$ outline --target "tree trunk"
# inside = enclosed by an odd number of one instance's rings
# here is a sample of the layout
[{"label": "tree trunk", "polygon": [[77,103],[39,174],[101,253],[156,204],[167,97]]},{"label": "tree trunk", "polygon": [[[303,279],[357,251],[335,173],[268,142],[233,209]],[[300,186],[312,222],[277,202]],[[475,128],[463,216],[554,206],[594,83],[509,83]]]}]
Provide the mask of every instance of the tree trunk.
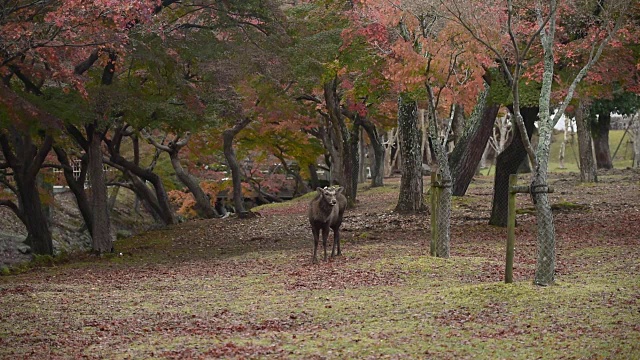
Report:
[{"label": "tree trunk", "polygon": [[399,129],[391,129],[387,131],[386,141],[384,145],[385,148],[384,155],[383,177],[390,177],[395,167],[399,152],[397,147],[398,145],[398,133]]},{"label": "tree trunk", "polygon": [[102,161],[103,156],[101,147],[102,141],[102,136],[95,128],[91,131],[87,131],[90,138],[88,157],[88,171],[91,188],[91,205],[93,210],[92,235],[92,250],[100,254],[111,252],[113,247],[109,213],[108,210],[108,199]]},{"label": "tree trunk", "polygon": [[[126,161],[119,163],[124,167],[131,172],[134,176],[151,183],[154,190],[152,194],[155,204],[156,204],[159,217],[165,225],[171,225],[176,223],[167,194],[161,179],[158,175],[152,172],[132,166],[132,163]],[[141,185],[148,189],[147,185],[143,181]],[[120,162],[124,159],[120,157]]]},{"label": "tree trunk", "polygon": [[170,160],[177,177],[182,184],[186,186],[193,196],[196,203],[195,208],[199,216],[208,219],[218,217],[216,210],[212,205],[209,197],[201,188],[197,180],[182,167],[179,157],[179,152],[188,142],[191,134],[187,131],[182,138],[179,134],[165,146],[164,141],[159,143],[143,129],[141,133],[143,137],[159,151],[163,151],[169,154]]},{"label": "tree trunk", "polygon": [[366,182],[367,178],[366,168],[366,162],[367,146],[364,140],[364,129],[358,124],[359,137],[358,154],[358,184]]},{"label": "tree trunk", "polygon": [[[351,186],[345,190],[350,190],[350,196],[347,196],[347,199],[352,198],[354,203],[351,206],[355,205],[359,180],[360,162],[359,149],[361,141],[360,136],[360,127],[357,121],[354,121],[352,128],[349,132],[350,134],[349,139],[350,143],[349,146],[350,148],[349,155],[351,159],[350,164],[350,170],[351,174],[350,178]],[[347,170],[345,167],[345,171]]]},{"label": "tree trunk", "polygon": [[[492,146],[488,143],[487,143],[483,151],[480,161],[478,169],[478,174],[480,171],[480,169],[485,169],[492,165],[488,163],[488,160],[490,155],[493,150]],[[454,187],[455,185],[455,179],[454,181]]]},{"label": "tree trunk", "polygon": [[202,189],[198,183],[197,179],[196,179],[183,168],[180,162],[178,149],[169,152],[171,163],[177,177],[182,184],[186,186],[193,196],[196,203],[195,209],[200,216],[207,219],[215,218],[219,217],[216,211],[212,205],[209,197]]},{"label": "tree trunk", "polygon": [[452,136],[451,140],[454,146],[454,148],[457,147],[459,142],[462,137],[464,130],[465,126],[464,125],[465,121],[464,114],[464,106],[459,104],[455,104],[453,111],[453,117],[451,126],[452,132]]},{"label": "tree trunk", "polygon": [[313,191],[318,187],[320,187],[320,184],[317,172],[317,166],[314,164],[309,164],[308,169],[309,169],[310,177],[310,186],[312,191]]},{"label": "tree trunk", "polygon": [[580,169],[580,181],[584,183],[593,183],[598,181],[596,165],[593,157],[591,139],[588,126],[589,121],[589,117],[587,103],[586,105],[581,99],[576,110],[576,124],[578,140],[579,155],[580,161],[579,165]]},{"label": "tree trunk", "polygon": [[[356,201],[357,187],[357,147],[354,147],[351,138],[359,135],[348,129],[344,119],[340,96],[337,91],[338,79],[335,77],[328,81],[324,85],[324,95],[329,121],[329,132],[332,142],[336,148],[336,152],[337,158],[332,158],[332,170],[336,168],[340,169],[340,173],[336,174],[335,178],[344,188],[344,193],[347,198],[347,206],[350,208],[354,206]],[[358,115],[351,115],[354,120]]]},{"label": "tree trunk", "polygon": [[[115,130],[113,139],[104,139],[108,146],[111,164],[116,166],[125,173],[132,182],[137,194],[140,195],[155,212],[154,218],[160,219],[165,225],[175,224],[175,220],[168,196],[161,178],[151,170],[145,169],[126,159],[120,153],[120,144],[128,126],[127,125]],[[153,186],[154,192],[152,192],[142,180],[149,182]]]},{"label": "tree trunk", "polygon": [[632,131],[633,154],[633,158],[632,167],[635,168],[640,168],[640,112],[635,114],[631,120],[633,123],[631,127]]},{"label": "tree trunk", "polygon": [[447,146],[446,141],[439,138],[438,126],[439,122],[437,116],[435,106],[435,97],[431,86],[428,82],[426,87],[429,101],[429,127],[430,141],[432,148],[432,153],[435,157],[438,166],[436,179],[441,183],[432,184],[438,191],[437,201],[434,208],[432,208],[432,212],[436,212],[437,232],[435,242],[435,251],[434,255],[437,257],[446,258],[450,257],[450,236],[451,214],[452,182],[451,171],[449,165]]},{"label": "tree trunk", "polygon": [[242,172],[233,148],[233,143],[235,136],[251,122],[251,118],[248,117],[238,121],[231,129],[224,130],[223,135],[223,150],[225,158],[231,171],[233,187],[233,203],[239,218],[245,218],[249,216],[249,212],[245,209],[242,191]]},{"label": "tree trunk", "polygon": [[370,121],[365,118],[362,122],[362,126],[367,134],[373,149],[373,154],[371,174],[371,187],[379,187],[383,185],[385,154],[385,148],[378,133],[376,126]]},{"label": "tree trunk", "polygon": [[[66,152],[61,146],[57,145],[53,147],[59,161],[64,166],[63,173],[67,184],[75,197],[77,205],[86,227],[91,237],[93,230],[93,211],[86,192],[84,188],[84,184],[86,177],[86,160],[81,161],[83,164],[80,175],[78,179],[75,178],[73,173],[71,161]],[[88,157],[86,154],[84,158]]]},{"label": "tree trunk", "polygon": [[535,280],[536,284],[545,286],[553,283],[555,274],[555,230],[552,211],[548,196],[548,185],[547,172],[553,126],[549,122],[541,120],[539,127],[539,142],[536,152],[536,156],[538,163],[531,186],[531,191],[534,204],[536,208],[537,238],[537,258]]},{"label": "tree trunk", "polygon": [[601,112],[598,116],[598,120],[596,124],[593,124],[594,127],[591,132],[593,137],[597,169],[612,169],[613,167],[609,143],[609,133],[611,120],[611,116],[609,112]]},{"label": "tree trunk", "polygon": [[130,180],[132,184],[132,188],[136,195],[136,199],[139,199],[139,204],[142,204],[145,209],[149,212],[156,222],[165,224],[166,225],[170,225],[164,220],[163,211],[152,189],[148,186],[144,180],[137,176],[127,169],[123,169],[123,172],[126,178]]},{"label": "tree trunk", "polygon": [[417,102],[400,95],[398,101],[398,113],[399,151],[401,152],[402,166],[401,170],[402,174],[398,202],[395,210],[402,213],[413,213],[425,210],[423,197],[422,157],[421,142],[421,133],[418,127],[418,113]]},{"label": "tree trunk", "polygon": [[[287,174],[295,178],[295,187],[293,190],[293,197],[307,193],[309,190],[302,177],[300,174],[299,170],[297,171],[293,169],[288,165],[286,160],[284,156],[284,149],[283,149],[276,145],[276,148],[278,148],[279,153],[274,153],[274,155],[280,162],[286,174]],[[315,176],[315,183],[317,183],[317,173],[314,165],[310,163],[309,167],[310,171],[310,177],[313,179]],[[314,183],[314,180],[311,180],[312,184]],[[317,186],[313,188],[314,190]]]},{"label": "tree trunk", "polygon": [[45,158],[52,146],[53,141],[50,136],[46,136],[38,148],[30,134],[21,132],[11,126],[6,133],[0,131],[0,145],[6,162],[13,171],[13,175],[16,186],[16,195],[18,199],[18,205],[12,204],[11,208],[23,222],[28,232],[26,243],[30,246],[33,253],[43,255],[53,255],[53,243],[46,215],[43,208],[37,183],[37,177]]},{"label": "tree trunk", "polygon": [[53,255],[53,243],[46,215],[43,209],[35,179],[19,179],[14,175],[19,194],[19,201],[26,220],[25,224],[28,234],[25,243],[30,246],[33,253],[41,255]]},{"label": "tree trunk", "polygon": [[[509,175],[516,174],[521,162],[527,158],[527,152],[523,143],[520,133],[519,127],[513,125],[513,134],[510,144],[496,157],[496,166],[494,178],[494,184],[492,208],[489,224],[502,227],[507,227],[508,209]],[[528,138],[530,139],[535,128],[534,123],[537,119],[538,115],[538,107],[532,107],[530,108],[521,108],[520,112],[524,122]]]},{"label": "tree trunk", "polygon": [[455,196],[464,196],[472,179],[475,174],[487,143],[492,133],[494,123],[500,107],[499,104],[487,104],[487,97],[488,89],[485,89],[479,99],[478,104],[470,118],[469,123],[456,145],[449,159],[453,181],[452,194]]},{"label": "tree trunk", "polygon": [[55,200],[53,187],[53,183],[48,179],[46,179],[43,173],[39,172],[37,176],[37,186],[41,193],[41,199],[43,207],[43,211],[48,223],[48,225],[50,228],[53,220],[53,209]]},{"label": "tree trunk", "polygon": [[[551,89],[553,81],[554,60],[553,49],[553,37],[555,29],[555,19],[551,19],[550,27],[550,34],[542,31],[541,40],[544,51],[544,69],[539,100],[538,123],[538,138],[535,155],[535,159],[530,160],[535,166],[533,179],[530,186],[530,193],[536,209],[537,237],[537,259],[534,283],[544,286],[554,283],[555,269],[555,245],[556,241],[553,215],[548,196],[549,189],[548,182],[548,169],[551,144],[553,136],[554,121],[550,116]],[[555,8],[555,0],[550,7]],[[537,21],[542,22],[541,16]]]},{"label": "tree trunk", "polygon": [[[18,199],[18,205],[9,200],[0,199],[1,203],[12,210],[24,224],[28,232],[27,243],[35,254],[53,255],[53,243],[47,219],[42,207],[37,184],[37,176],[53,144],[53,138],[49,135],[44,135],[36,142],[29,130],[25,131],[18,129],[10,121],[12,117],[3,112],[0,121],[2,125],[0,132],[0,147],[7,167],[12,169],[16,186],[14,190]],[[61,127],[61,121],[38,108],[15,93],[4,83],[0,81],[0,107],[13,109],[13,115],[31,117],[38,120],[40,124],[52,127]],[[43,134],[53,134],[53,128],[40,128]]]},{"label": "tree trunk", "polygon": [[430,133],[428,119],[427,111],[423,109],[419,109],[419,127],[421,131],[422,140],[421,144],[422,154],[422,162],[427,164],[431,168],[434,162],[434,158],[431,145]]},{"label": "tree trunk", "polygon": [[566,150],[566,145],[568,141],[568,135],[570,127],[571,127],[570,123],[570,119],[566,118],[565,119],[563,134],[563,139],[560,147],[558,161],[559,159],[559,167],[560,169],[564,169],[566,168],[565,164]]}]

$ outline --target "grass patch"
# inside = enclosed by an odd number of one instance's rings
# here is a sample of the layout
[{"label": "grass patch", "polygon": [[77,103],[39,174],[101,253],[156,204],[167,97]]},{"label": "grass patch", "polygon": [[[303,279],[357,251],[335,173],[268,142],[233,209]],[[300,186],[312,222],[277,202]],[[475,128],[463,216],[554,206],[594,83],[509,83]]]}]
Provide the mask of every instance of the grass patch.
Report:
[{"label": "grass patch", "polygon": [[[482,212],[482,194],[454,200],[451,259],[428,257],[428,216],[401,216],[385,212],[395,199],[393,186],[361,190],[361,204],[347,215],[342,257],[312,265],[308,230],[304,213],[294,213],[290,209],[301,207],[299,201],[280,205],[282,212],[248,220],[224,219],[191,222],[117,241],[115,256],[98,259],[91,257],[25,273],[0,278],[0,358],[210,358],[339,359],[396,358],[479,359],[582,358],[634,358],[640,351],[640,296],[640,269],[636,261],[639,255],[635,211],[636,184],[629,187],[629,204],[624,213],[599,212],[597,217],[587,213],[569,190],[557,204],[563,211],[558,222],[558,272],[556,285],[541,288],[531,283],[536,257],[535,237],[523,231],[518,234],[513,284],[503,284],[505,231],[470,219],[469,213]],[[529,217],[522,216],[519,229],[535,228]],[[588,188],[600,205],[608,194]],[[558,188],[570,182],[558,182]]]}]

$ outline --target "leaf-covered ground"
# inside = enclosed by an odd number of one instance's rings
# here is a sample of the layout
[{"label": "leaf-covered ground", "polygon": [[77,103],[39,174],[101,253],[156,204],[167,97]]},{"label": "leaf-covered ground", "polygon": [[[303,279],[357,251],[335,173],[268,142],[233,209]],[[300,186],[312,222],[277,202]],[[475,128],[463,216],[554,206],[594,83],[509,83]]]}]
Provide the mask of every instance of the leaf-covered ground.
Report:
[{"label": "leaf-covered ground", "polygon": [[327,263],[311,264],[311,234],[305,218],[307,199],[260,208],[260,216],[251,220],[223,219],[195,221],[148,233],[116,243],[116,256],[100,259],[84,257],[56,267],[40,268],[23,274],[0,277],[0,358],[55,359],[79,358],[143,359],[271,358],[338,359],[421,358],[640,359],[640,173],[626,170],[604,173],[597,185],[580,185],[573,174],[553,178],[557,248],[557,285],[539,288],[531,283],[535,269],[535,218],[530,200],[523,194],[519,198],[514,284],[503,284],[506,230],[487,225],[491,199],[491,178],[477,178],[466,197],[454,199],[450,260],[428,257],[429,214],[402,216],[392,212],[397,196],[398,182],[376,189],[362,189],[357,207],[345,213],[343,256]]}]

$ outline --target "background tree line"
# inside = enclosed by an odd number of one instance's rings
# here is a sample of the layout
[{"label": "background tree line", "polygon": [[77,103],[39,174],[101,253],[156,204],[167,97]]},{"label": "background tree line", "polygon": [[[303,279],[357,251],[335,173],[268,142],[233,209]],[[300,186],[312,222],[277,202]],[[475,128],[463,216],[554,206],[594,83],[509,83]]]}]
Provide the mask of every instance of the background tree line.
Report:
[{"label": "background tree line", "polygon": [[[223,163],[228,167],[233,208],[240,217],[252,216],[242,196],[251,190],[265,201],[279,201],[274,183],[264,175],[264,166],[276,159],[296,182],[296,195],[316,186],[318,166],[331,172],[330,182],[344,186],[350,207],[355,205],[364,161],[364,143],[370,148],[371,186],[382,186],[394,160],[402,176],[397,211],[408,212],[424,211],[423,163],[442,175],[446,190],[439,203],[443,231],[438,240],[441,257],[449,254],[448,210],[453,196],[463,196],[477,170],[498,117],[511,119],[510,135],[497,156],[491,224],[505,226],[508,175],[529,163],[534,186],[546,187],[551,130],[562,114],[576,118],[580,151],[580,170],[584,181],[597,181],[596,169],[613,166],[607,140],[611,113],[634,114],[638,110],[640,7],[632,1],[570,3],[529,1],[481,2],[472,0],[440,1],[265,1],[219,2],[136,1],[118,5],[110,1],[8,2],[0,14],[0,92],[0,184],[4,190],[0,204],[11,209],[28,230],[28,243],[37,254],[53,254],[51,234],[44,209],[41,178],[46,168],[60,168],[73,194],[97,253],[110,252],[113,237],[109,217],[108,186],[132,190],[145,209],[162,225],[176,223],[176,207],[168,189],[178,182],[197,217],[222,217],[224,210],[214,205],[221,188],[208,166]],[[540,217],[539,242],[554,245],[553,222],[543,191],[535,201]],[[171,164],[174,181],[157,170],[158,158]],[[104,164],[118,171],[115,179],[105,179]],[[81,160],[81,174],[73,176],[73,157]]]}]

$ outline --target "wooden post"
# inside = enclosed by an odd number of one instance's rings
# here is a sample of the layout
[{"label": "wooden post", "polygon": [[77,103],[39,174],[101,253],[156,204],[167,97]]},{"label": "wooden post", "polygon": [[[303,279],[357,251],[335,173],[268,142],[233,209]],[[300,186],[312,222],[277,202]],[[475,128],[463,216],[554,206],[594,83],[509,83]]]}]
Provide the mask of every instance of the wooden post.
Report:
[{"label": "wooden post", "polygon": [[511,174],[509,178],[508,212],[507,233],[506,261],[505,274],[505,283],[513,283],[513,263],[514,255],[515,233],[516,207],[516,192],[515,188],[517,184],[517,174]]},{"label": "wooden post", "polygon": [[431,230],[430,253],[431,256],[436,256],[436,241],[438,233],[437,218],[437,205],[438,201],[437,196],[438,196],[437,177],[436,172],[431,172],[431,195],[430,193],[431,210],[430,218],[431,224]]}]

